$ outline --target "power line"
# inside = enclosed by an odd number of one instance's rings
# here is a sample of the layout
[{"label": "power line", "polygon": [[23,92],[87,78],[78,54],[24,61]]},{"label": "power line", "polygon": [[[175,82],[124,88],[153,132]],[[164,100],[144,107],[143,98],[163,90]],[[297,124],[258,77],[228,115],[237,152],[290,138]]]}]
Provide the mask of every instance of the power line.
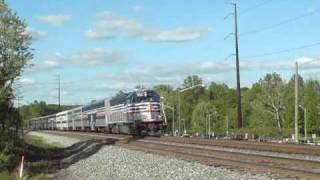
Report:
[{"label": "power line", "polygon": [[272,52],[264,53],[257,55],[244,57],[247,58],[254,58],[268,56],[278,54],[286,53],[299,50],[306,49],[311,47],[318,46],[320,45],[320,42],[316,42],[316,43],[309,44],[297,47],[290,48],[277,51]]},{"label": "power line", "polygon": [[246,9],[239,12],[240,15],[242,15],[246,13],[256,9],[273,1],[274,0],[266,0],[262,2]]},{"label": "power line", "polygon": [[250,31],[244,33],[240,33],[239,37],[240,36],[245,36],[255,34],[268,30],[284,25],[304,18],[315,14],[320,12],[320,9],[316,10],[303,14],[300,15],[286,20],[280,22],[266,27]]}]

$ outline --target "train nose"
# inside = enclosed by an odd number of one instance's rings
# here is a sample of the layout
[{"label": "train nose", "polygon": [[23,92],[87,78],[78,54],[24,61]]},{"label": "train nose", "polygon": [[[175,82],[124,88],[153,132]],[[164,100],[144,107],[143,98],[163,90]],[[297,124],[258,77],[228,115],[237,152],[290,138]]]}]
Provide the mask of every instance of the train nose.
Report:
[{"label": "train nose", "polygon": [[152,107],[151,103],[147,105],[147,112],[151,112],[152,111]]}]

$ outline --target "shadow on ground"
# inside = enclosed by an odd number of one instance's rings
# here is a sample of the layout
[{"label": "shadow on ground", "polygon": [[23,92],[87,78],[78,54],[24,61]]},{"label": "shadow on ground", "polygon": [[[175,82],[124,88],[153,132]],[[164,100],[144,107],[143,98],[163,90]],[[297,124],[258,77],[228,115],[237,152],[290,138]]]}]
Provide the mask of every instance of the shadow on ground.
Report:
[{"label": "shadow on ground", "polygon": [[27,157],[26,162],[25,168],[29,175],[53,173],[61,169],[64,169],[75,163],[92,155],[99,151],[103,146],[107,145],[111,145],[115,144],[117,140],[111,139],[104,139],[102,140],[90,140],[79,142],[69,147],[65,148],[42,149],[31,145],[26,145],[25,157]]}]

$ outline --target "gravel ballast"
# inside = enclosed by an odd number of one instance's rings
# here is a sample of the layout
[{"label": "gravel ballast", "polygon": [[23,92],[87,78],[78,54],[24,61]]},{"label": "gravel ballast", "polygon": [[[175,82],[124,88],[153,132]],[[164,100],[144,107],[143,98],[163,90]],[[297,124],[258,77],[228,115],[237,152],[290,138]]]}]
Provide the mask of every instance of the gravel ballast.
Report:
[{"label": "gravel ballast", "polygon": [[56,175],[57,179],[75,180],[84,179],[88,180],[90,179],[94,180],[99,179],[137,179],[141,180],[160,179],[235,179],[274,179],[274,176],[266,174],[255,174],[238,171],[233,171],[220,167],[207,166],[198,163],[181,160],[169,157],[151,154],[127,149],[115,146],[105,146],[97,152],[97,153],[70,166],[66,169],[60,170]]},{"label": "gravel ballast", "polygon": [[[132,180],[135,179],[144,180],[161,179],[196,179],[194,180],[203,179],[279,179],[279,178],[269,174],[253,173],[227,169],[223,167],[217,167],[204,165],[196,162],[187,161],[168,156],[164,156],[126,149],[124,148],[112,145],[105,145],[98,151],[88,157],[79,160],[63,169],[58,170],[55,174],[52,175],[53,179],[70,180],[87,180],[110,179]],[[43,132],[30,132],[31,135],[41,136],[47,143],[59,143],[65,147],[70,146],[80,141],[79,139],[57,135],[48,134]],[[78,154],[84,153],[85,150],[77,152]],[[60,162],[63,162],[68,159],[64,159]]]}]

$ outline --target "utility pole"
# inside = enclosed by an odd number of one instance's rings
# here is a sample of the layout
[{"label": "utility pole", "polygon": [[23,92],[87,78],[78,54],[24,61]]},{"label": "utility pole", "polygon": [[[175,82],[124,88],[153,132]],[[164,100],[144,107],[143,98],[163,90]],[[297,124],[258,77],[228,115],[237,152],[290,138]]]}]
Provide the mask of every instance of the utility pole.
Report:
[{"label": "utility pole", "polygon": [[175,127],[174,128],[175,123],[174,116],[175,116],[174,111],[174,107],[173,105],[172,112],[172,132],[174,137],[175,135],[175,131],[174,133]]},{"label": "utility pole", "polygon": [[209,131],[208,129],[209,133],[208,132],[209,136],[209,140],[211,136],[211,122],[210,124],[211,118],[211,114],[209,114]]},{"label": "utility pole", "polygon": [[234,3],[234,14],[235,32],[235,41],[236,59],[236,66],[237,84],[237,128],[242,128],[242,117],[241,100],[240,78],[239,61],[239,56],[238,39],[238,35],[237,18],[237,5],[238,4]]},{"label": "utility pole", "polygon": [[298,106],[301,107],[303,109],[304,113],[304,140],[307,140],[307,109],[301,105]]},{"label": "utility pole", "polygon": [[230,117],[226,116],[226,134],[227,138],[229,134],[229,118]]},{"label": "utility pole", "polygon": [[61,110],[61,84],[60,75],[57,75],[58,89],[57,87],[58,93],[58,109],[60,113]]},{"label": "utility pole", "polygon": [[208,116],[205,116],[205,135],[208,135]]},{"label": "utility pole", "polygon": [[179,118],[178,123],[178,133],[180,137],[181,129],[181,105],[180,94],[179,90],[177,90],[178,96],[178,109],[179,113],[178,111]]},{"label": "utility pole", "polygon": [[304,108],[304,121],[305,119],[304,124],[304,130],[305,136],[305,140],[307,140],[307,110],[308,109]]},{"label": "utility pole", "polygon": [[298,143],[298,62],[296,62],[295,67],[295,120],[294,124],[295,126],[295,138],[294,138],[296,143]]}]

